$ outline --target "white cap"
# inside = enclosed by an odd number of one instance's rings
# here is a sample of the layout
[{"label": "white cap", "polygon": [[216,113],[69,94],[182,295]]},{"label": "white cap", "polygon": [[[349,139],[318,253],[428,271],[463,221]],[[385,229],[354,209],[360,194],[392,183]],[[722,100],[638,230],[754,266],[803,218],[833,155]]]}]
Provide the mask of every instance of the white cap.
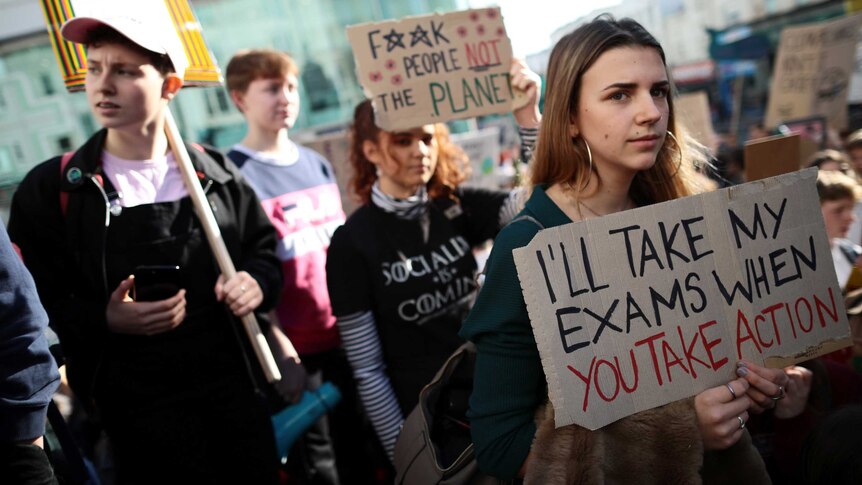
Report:
[{"label": "white cap", "polygon": [[61,29],[62,37],[71,42],[85,44],[90,40],[90,36],[94,30],[102,26],[106,26],[115,30],[135,44],[149,51],[159,54],[166,54],[172,63],[175,71],[182,78],[187,67],[188,63],[184,48],[175,30],[171,29],[167,26],[160,26],[148,25],[136,18],[123,15],[112,15],[102,17],[90,16],[75,17],[65,22]]}]

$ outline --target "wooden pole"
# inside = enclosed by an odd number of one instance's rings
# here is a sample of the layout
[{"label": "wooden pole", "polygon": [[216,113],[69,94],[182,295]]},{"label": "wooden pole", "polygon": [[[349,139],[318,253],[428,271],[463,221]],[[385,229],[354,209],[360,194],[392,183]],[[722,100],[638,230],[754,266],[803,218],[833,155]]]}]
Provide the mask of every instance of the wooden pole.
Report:
[{"label": "wooden pole", "polygon": [[[169,144],[173,153],[197,215],[200,220],[210,246],[225,280],[232,278],[237,272],[228,252],[221,234],[193,166],[171,112],[167,108],[165,120],[165,129]],[[259,327],[253,312],[240,319],[268,382],[272,383],[282,378],[267,342]]]}]

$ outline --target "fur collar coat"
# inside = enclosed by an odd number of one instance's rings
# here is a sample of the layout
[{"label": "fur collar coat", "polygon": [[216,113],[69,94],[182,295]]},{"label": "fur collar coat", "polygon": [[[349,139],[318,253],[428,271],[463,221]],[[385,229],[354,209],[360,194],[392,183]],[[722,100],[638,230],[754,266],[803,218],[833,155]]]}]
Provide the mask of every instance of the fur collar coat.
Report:
[{"label": "fur collar coat", "polygon": [[627,417],[596,431],[591,431],[576,425],[569,425],[556,430],[554,423],[554,412],[551,403],[539,408],[536,418],[537,430],[525,476],[525,484],[657,484],[771,484],[763,462],[753,445],[747,429],[736,444],[726,450],[705,452],[696,420],[692,397]]}]

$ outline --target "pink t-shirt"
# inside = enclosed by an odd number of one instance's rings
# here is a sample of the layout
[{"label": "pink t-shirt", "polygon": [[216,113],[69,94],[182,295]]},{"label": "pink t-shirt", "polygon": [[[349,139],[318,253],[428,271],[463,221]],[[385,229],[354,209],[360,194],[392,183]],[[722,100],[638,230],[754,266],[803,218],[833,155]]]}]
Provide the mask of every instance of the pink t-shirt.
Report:
[{"label": "pink t-shirt", "polygon": [[179,200],[188,194],[175,160],[173,154],[169,152],[166,156],[148,160],[128,160],[117,157],[104,150],[102,154],[103,171],[117,191],[120,197],[119,202],[123,207],[133,207],[139,205]]}]

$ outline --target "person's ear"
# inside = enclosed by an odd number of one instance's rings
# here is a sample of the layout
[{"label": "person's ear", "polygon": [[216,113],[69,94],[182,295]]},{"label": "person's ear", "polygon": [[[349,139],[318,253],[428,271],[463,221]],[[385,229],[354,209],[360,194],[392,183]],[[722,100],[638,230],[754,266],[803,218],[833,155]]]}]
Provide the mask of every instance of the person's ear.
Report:
[{"label": "person's ear", "polygon": [[575,138],[579,135],[579,131],[577,121],[575,116],[574,115],[570,115],[569,132],[569,134],[571,138]]},{"label": "person's ear", "polygon": [[237,90],[229,90],[229,94],[234,104],[240,112],[244,112],[244,92]]},{"label": "person's ear", "polygon": [[172,99],[179,91],[183,84],[183,79],[175,73],[168,73],[165,77],[162,89],[162,97],[168,100]]},{"label": "person's ear", "polygon": [[364,157],[372,163],[379,166],[383,161],[383,155],[379,144],[371,140],[365,140],[362,145],[362,149]]}]

